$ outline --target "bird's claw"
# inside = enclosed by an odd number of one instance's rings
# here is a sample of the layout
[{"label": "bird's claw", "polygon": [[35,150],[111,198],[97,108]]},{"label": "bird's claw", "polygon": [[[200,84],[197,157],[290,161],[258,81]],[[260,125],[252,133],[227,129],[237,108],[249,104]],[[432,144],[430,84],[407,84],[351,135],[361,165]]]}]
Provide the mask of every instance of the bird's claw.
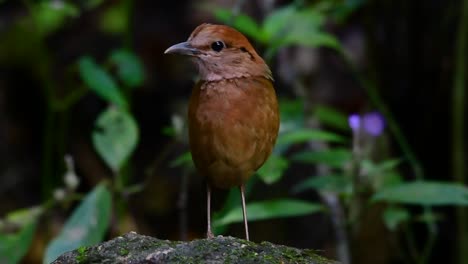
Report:
[{"label": "bird's claw", "polygon": [[210,231],[208,231],[207,234],[207,238],[210,239],[214,238],[214,234]]}]

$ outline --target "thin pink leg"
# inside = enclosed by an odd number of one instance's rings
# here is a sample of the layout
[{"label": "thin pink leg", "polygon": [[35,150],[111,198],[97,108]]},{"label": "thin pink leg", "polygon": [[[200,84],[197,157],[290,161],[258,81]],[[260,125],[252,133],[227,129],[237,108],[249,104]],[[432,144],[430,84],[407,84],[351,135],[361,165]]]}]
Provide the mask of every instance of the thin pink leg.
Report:
[{"label": "thin pink leg", "polygon": [[208,183],[207,185],[207,238],[214,238],[214,234],[212,233],[211,226],[211,187]]},{"label": "thin pink leg", "polygon": [[246,240],[249,241],[249,235],[248,226],[247,213],[245,199],[245,194],[244,192],[245,186],[242,184],[240,187],[242,203],[243,216],[245,229],[246,236]]}]

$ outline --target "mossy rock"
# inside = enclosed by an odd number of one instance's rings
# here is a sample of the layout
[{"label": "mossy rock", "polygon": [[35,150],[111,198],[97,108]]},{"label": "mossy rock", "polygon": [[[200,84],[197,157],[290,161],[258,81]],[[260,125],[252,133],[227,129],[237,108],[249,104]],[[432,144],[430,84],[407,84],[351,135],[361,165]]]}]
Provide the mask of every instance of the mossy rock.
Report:
[{"label": "mossy rock", "polygon": [[232,263],[254,264],[267,263],[296,263],[329,264],[337,262],[326,259],[318,255],[314,251],[300,249],[264,242],[259,244],[241,239],[232,237],[227,237],[219,236],[212,239],[204,239],[189,241],[190,242],[161,240],[152,237],[140,235],[134,232],[131,232],[122,236],[106,242],[93,246],[80,248],[76,250],[68,252],[60,256],[53,264],[57,264],[74,263],[78,264],[91,263],[130,263],[134,264],[147,263],[181,263],[185,264],[194,263],[207,263],[211,264]]}]

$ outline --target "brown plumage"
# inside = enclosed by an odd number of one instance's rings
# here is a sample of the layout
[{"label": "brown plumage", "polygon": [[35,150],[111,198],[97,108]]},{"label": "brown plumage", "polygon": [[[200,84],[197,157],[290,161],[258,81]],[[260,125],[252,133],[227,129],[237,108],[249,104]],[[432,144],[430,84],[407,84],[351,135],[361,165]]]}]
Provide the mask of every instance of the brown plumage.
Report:
[{"label": "brown plumage", "polygon": [[207,192],[208,204],[208,237],[212,237],[210,222],[210,210],[211,186],[222,188],[240,187],[241,191],[246,233],[246,238],[249,239],[245,206],[244,185],[248,179],[266,160],[271,153],[278,133],[279,125],[279,116],[276,96],[272,83],[272,76],[269,68],[253,48],[247,39],[239,32],[227,26],[222,25],[202,24],[193,31],[187,42],[179,43],[167,49],[165,53],[177,53],[191,56],[199,69],[200,81],[195,85],[190,100],[188,114],[190,146],[194,163],[200,174],[206,177],[208,184]]}]

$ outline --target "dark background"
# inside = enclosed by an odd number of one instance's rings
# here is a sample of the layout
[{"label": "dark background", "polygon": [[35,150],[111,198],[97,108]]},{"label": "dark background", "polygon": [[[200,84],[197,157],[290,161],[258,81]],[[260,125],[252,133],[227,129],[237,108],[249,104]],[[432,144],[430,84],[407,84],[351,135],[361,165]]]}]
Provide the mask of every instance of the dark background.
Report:
[{"label": "dark background", "polygon": [[[40,41],[33,34],[14,39],[10,35],[18,21],[30,15],[23,1],[0,1],[0,208],[0,216],[15,209],[36,205],[48,198],[43,188],[46,177],[53,188],[59,183],[64,169],[63,154],[73,155],[81,182],[79,190],[85,192],[101,180],[110,177],[110,172],[94,151],[90,137],[96,117],[106,107],[106,103],[92,93],[88,93],[65,113],[50,113],[46,106],[47,86],[40,74],[42,67],[49,67],[55,89],[51,92],[59,98],[70,91],[68,74],[71,70],[72,81],[80,82],[72,66],[81,55],[91,55],[98,61],[103,60],[111,50],[129,44],[144,64],[146,76],[144,84],[131,93],[131,109],[140,127],[140,141],[130,161],[131,183],[146,181],[145,190],[129,198],[129,214],[121,231],[134,230],[163,239],[180,240],[177,204],[183,170],[169,166],[169,162],[188,149],[185,139],[175,139],[162,133],[175,113],[185,117],[185,109],[196,72],[189,62],[180,57],[163,55],[164,50],[171,45],[185,40],[196,26],[204,22],[219,22],[201,5],[208,3],[231,8],[235,1],[134,1],[128,16],[128,29],[123,32],[107,32],[99,27],[99,18],[109,9],[121,1],[106,1],[94,8],[83,10],[78,17],[68,20]],[[462,1],[444,1],[368,0],[341,23],[330,21],[326,26],[356,58],[357,66],[376,86],[422,165],[427,179],[452,181],[451,117],[452,92],[456,55],[455,50]],[[328,105],[347,113],[359,112],[372,108],[364,90],[337,56],[327,48],[304,48],[292,47],[280,51],[270,64],[276,80],[275,85],[279,97],[294,98],[298,96],[293,90],[285,68],[294,66],[309,93],[305,99],[312,104],[319,103]],[[296,247],[317,249],[328,257],[335,258],[333,229],[326,214],[316,214],[311,216],[252,222],[250,228],[252,241],[267,241]],[[361,235],[353,248],[358,263],[401,263],[398,246],[404,238],[387,234],[379,221],[372,218],[366,223],[369,233]],[[444,217],[437,223],[438,235],[429,263],[456,263],[456,224],[454,208],[437,208]],[[193,174],[189,175],[188,209],[188,239],[204,237],[205,229],[205,189],[203,179]],[[37,262],[44,247],[67,216],[69,209],[63,208],[49,214],[41,220],[46,227],[38,232],[27,259],[28,263]],[[288,169],[282,181],[273,185],[257,184],[255,193],[248,199],[258,200],[275,195],[290,195],[288,189],[304,175],[314,169],[298,165]],[[260,22],[266,14],[268,1],[245,1],[241,10]],[[418,247],[425,241],[427,235],[423,226],[415,225],[414,230]],[[214,193],[214,209],[220,209],[226,194],[223,190]],[[401,150],[390,135],[391,156],[402,156]],[[226,234],[243,237],[242,225],[233,225]],[[401,171],[408,181],[415,177],[408,165],[403,165]],[[318,200],[317,193],[309,192],[295,196],[303,199]],[[52,148],[50,167],[45,169],[45,148]],[[271,1],[274,9],[290,1]],[[52,129],[45,128],[47,118],[53,118]],[[305,64],[298,59],[305,56],[312,59]],[[85,6],[86,1],[77,1],[78,6]],[[253,42],[262,55],[261,46]],[[116,234],[110,232],[108,239]]]}]

